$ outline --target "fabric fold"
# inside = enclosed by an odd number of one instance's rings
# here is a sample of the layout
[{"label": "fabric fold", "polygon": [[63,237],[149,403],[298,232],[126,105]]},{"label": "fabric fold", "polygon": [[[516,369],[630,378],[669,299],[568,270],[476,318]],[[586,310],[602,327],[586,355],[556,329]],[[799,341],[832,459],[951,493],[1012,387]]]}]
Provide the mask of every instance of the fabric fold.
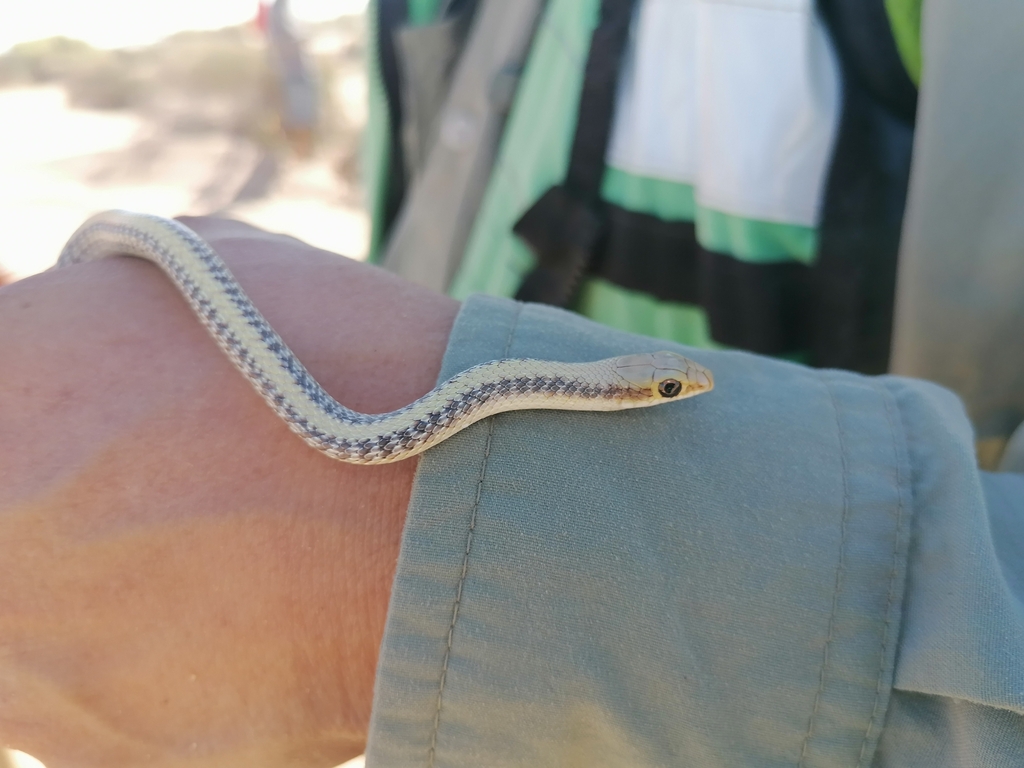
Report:
[{"label": "fabric fold", "polygon": [[[885,382],[835,371],[823,372],[743,353],[702,350],[688,353],[716,373],[716,391],[678,404],[621,413],[524,412],[500,415],[457,435],[422,458],[411,500],[380,662],[368,753],[368,766],[667,765],[685,760],[704,766],[767,765],[840,766],[869,764],[886,717],[901,623],[912,502],[910,468],[899,406]],[[449,342],[441,377],[502,356],[586,360],[665,347],[665,342],[614,332],[558,309],[475,296],[464,305]]]}]

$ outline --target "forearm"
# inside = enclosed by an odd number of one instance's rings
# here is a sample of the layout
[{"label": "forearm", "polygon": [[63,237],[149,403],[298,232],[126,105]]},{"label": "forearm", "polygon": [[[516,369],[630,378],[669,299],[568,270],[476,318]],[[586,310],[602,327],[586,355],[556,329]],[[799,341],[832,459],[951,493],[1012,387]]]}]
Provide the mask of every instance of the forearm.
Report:
[{"label": "forearm", "polygon": [[[287,751],[292,764],[326,765],[360,749],[370,711],[374,669],[415,461],[377,468],[350,467],[324,458],[291,434],[221,354],[167,279],[148,263],[117,258],[28,279],[0,292],[0,435],[0,582],[15,586],[0,593],[0,660],[0,694],[0,738],[51,760],[53,768],[91,742],[110,764],[137,763],[142,754],[166,754],[163,765],[204,754],[208,765],[275,763]],[[186,222],[210,240],[275,328],[330,394],[354,409],[376,413],[405,404],[433,387],[457,304],[417,289],[376,270],[229,222],[194,220]]]}]

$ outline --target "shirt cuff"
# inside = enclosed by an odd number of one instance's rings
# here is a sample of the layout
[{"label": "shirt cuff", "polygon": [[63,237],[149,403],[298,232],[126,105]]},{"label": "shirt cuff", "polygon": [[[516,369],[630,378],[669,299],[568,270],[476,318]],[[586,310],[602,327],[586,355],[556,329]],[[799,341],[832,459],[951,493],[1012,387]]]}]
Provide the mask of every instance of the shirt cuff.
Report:
[{"label": "shirt cuff", "polygon": [[687,354],[714,371],[716,390],[679,403],[618,413],[524,412],[497,415],[454,436],[422,457],[413,489],[380,657],[367,754],[367,766],[659,766],[687,761],[697,765],[869,765],[888,706],[901,616],[912,500],[907,448],[897,403],[883,380],[808,368],[737,352],[696,350],[611,330],[557,309],[475,296],[465,303],[451,334],[441,380],[473,365],[505,356],[581,361],[666,348]]}]

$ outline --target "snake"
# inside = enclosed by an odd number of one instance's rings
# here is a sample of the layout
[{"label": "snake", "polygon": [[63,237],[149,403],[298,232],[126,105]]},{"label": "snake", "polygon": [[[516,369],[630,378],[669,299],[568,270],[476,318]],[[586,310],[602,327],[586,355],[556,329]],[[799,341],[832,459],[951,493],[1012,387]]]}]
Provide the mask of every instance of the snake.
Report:
[{"label": "snake", "polygon": [[411,404],[388,413],[364,414],[344,407],[315,380],[254,305],[221,258],[208,243],[182,223],[154,215],[121,211],[107,211],[91,217],[67,240],[55,268],[121,255],[145,259],[165,271],[226,356],[291,430],[312,447],[334,459],[358,465],[386,464],[416,456],[482,419],[504,412],[523,410],[616,411],[665,404],[711,391],[714,385],[710,370],[672,351],[632,354],[591,362],[566,362],[532,359],[497,359],[463,370]]}]

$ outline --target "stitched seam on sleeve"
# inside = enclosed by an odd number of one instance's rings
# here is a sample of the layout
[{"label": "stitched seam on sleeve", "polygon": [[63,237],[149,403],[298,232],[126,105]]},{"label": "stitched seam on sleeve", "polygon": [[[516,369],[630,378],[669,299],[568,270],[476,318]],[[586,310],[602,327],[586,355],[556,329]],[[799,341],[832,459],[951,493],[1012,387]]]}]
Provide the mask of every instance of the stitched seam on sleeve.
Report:
[{"label": "stitched seam on sleeve", "polygon": [[883,387],[881,390],[885,404],[887,422],[889,426],[894,457],[897,498],[897,507],[888,593],[879,652],[880,659],[873,708],[865,733],[858,760],[858,766],[865,766],[865,761],[868,757],[868,746],[876,724],[882,715],[881,706],[882,696],[886,674],[888,651],[892,625],[893,611],[896,604],[896,588],[899,581],[899,558],[901,550],[901,533],[904,508],[903,479],[901,468],[903,456],[897,447],[896,432],[896,424],[893,417],[892,406],[893,394]]},{"label": "stitched seam on sleeve", "polygon": [[828,379],[822,376],[822,381],[829,395],[835,417],[839,443],[843,484],[843,507],[841,516],[840,531],[841,535],[831,610],[827,628],[827,635],[823,650],[823,658],[819,678],[819,685],[816,692],[806,734],[802,743],[798,768],[804,768],[807,757],[808,745],[815,732],[816,720],[823,692],[828,676],[831,646],[833,641],[839,599],[842,589],[846,566],[846,549],[850,503],[847,448],[844,432],[834,391]]},{"label": "stitched seam on sleeve", "polygon": [[[488,432],[486,438],[483,458],[479,475],[467,534],[463,561],[446,642],[446,647],[442,665],[427,762],[428,768],[434,768],[435,764],[437,737],[439,727],[443,696],[451,653],[454,633],[460,609],[463,590],[467,574],[477,517],[480,505],[483,484],[489,460],[491,445],[495,427],[495,415],[488,419]],[[502,357],[508,356],[522,309],[522,304],[517,303],[515,314],[511,322]]]}]

